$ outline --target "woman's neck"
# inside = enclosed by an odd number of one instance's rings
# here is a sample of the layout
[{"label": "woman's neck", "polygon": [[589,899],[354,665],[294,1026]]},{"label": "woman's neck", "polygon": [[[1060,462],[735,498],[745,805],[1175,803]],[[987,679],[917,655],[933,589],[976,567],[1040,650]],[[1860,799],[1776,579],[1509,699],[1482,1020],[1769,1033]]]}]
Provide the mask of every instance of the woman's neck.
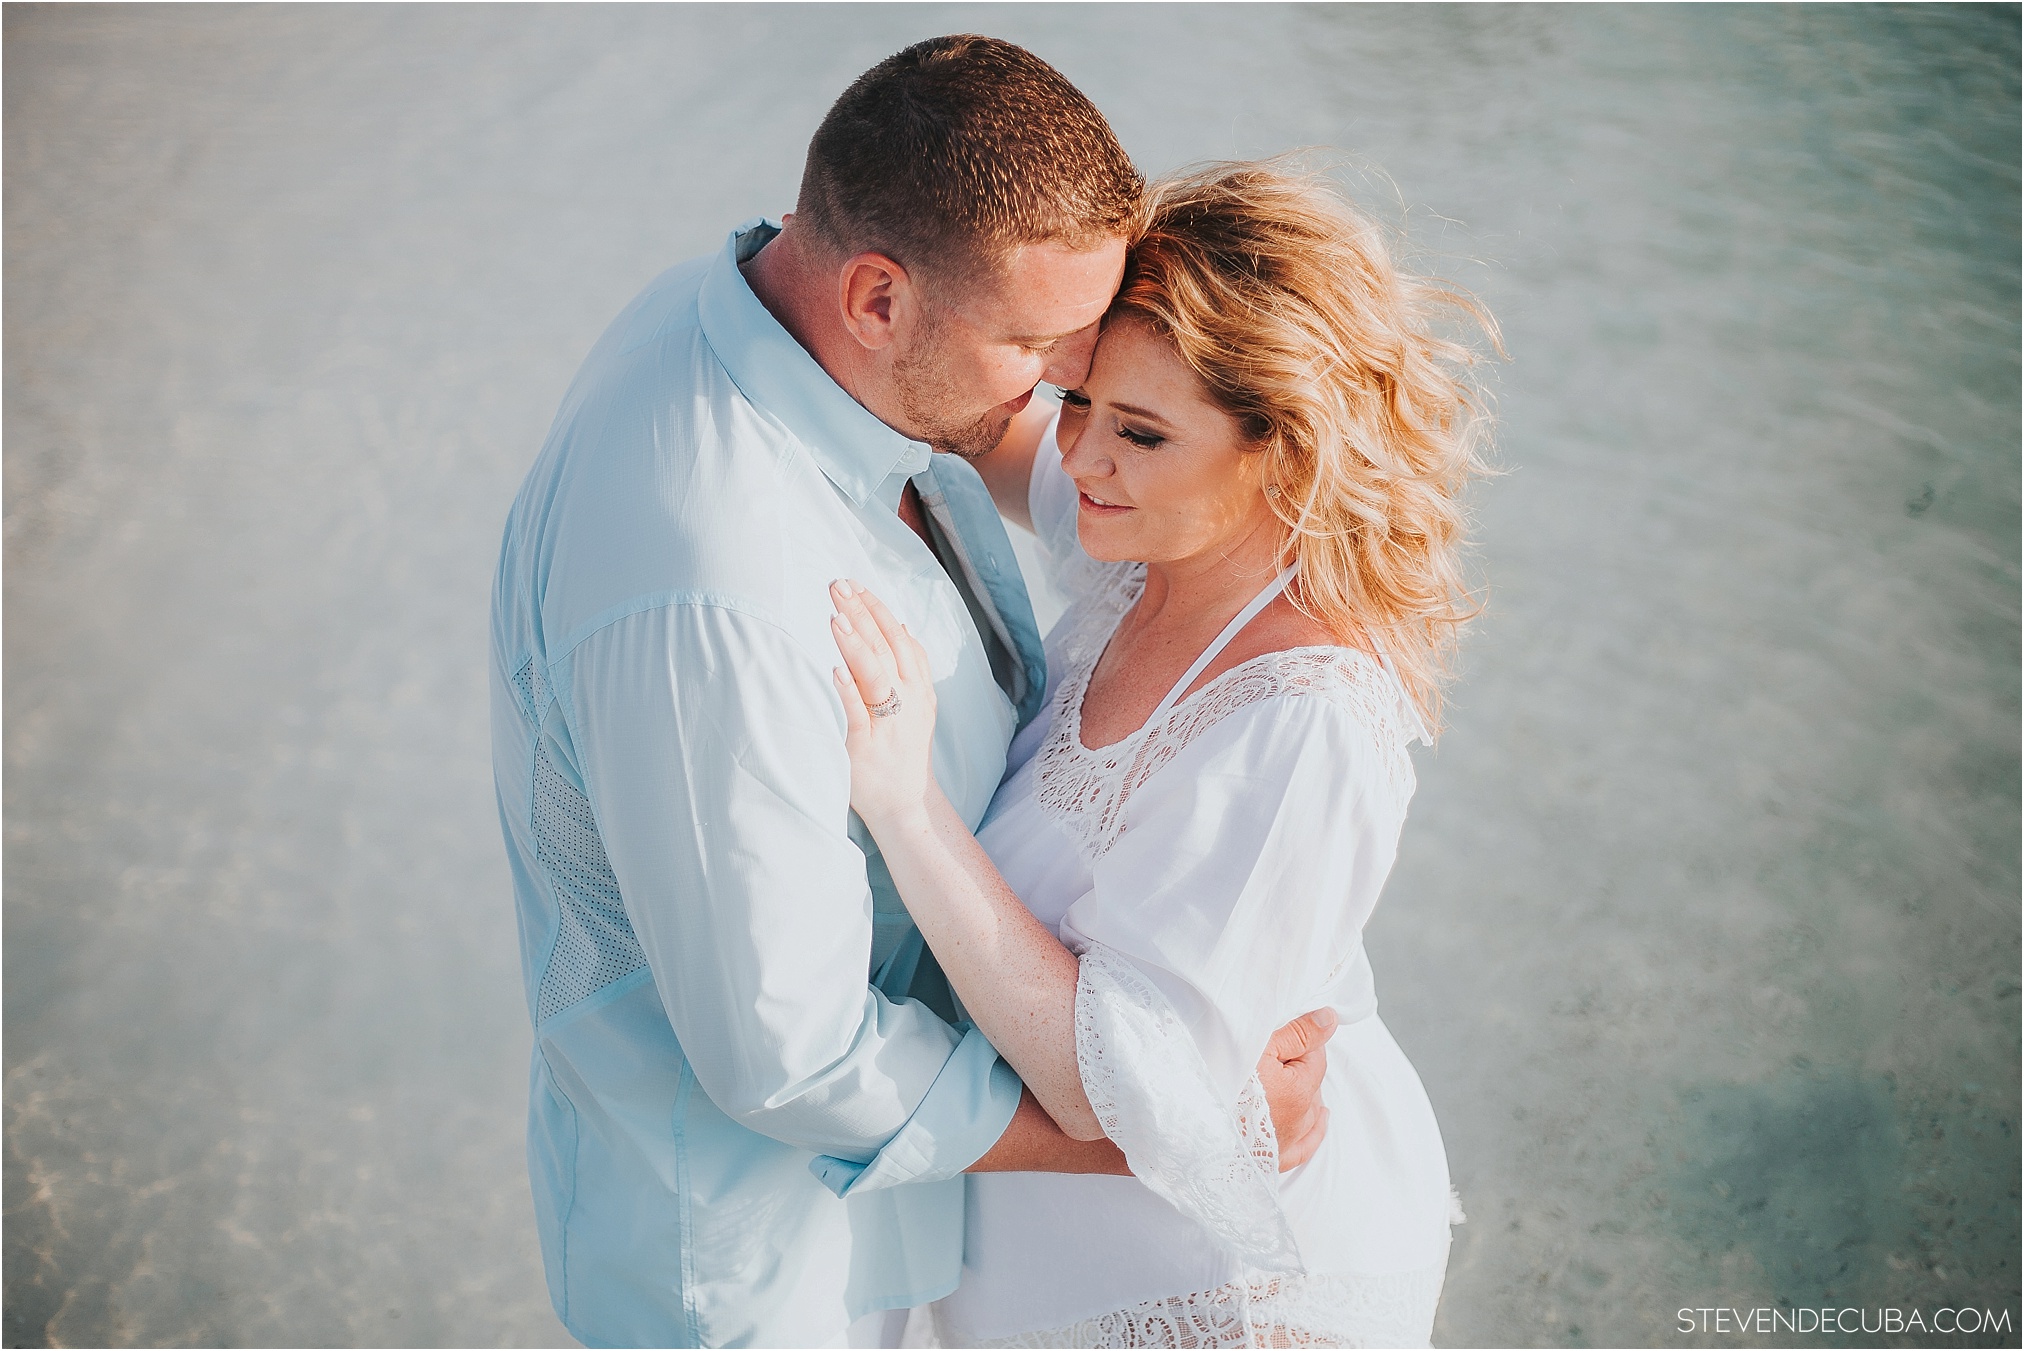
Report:
[{"label": "woman's neck", "polygon": [[1147,563],[1145,587],[1129,621],[1141,632],[1185,633],[1204,628],[1218,630],[1275,577],[1280,569],[1279,530],[1258,528],[1233,544],[1225,544],[1186,559]]},{"label": "woman's neck", "polygon": [[[1224,626],[1277,576],[1276,534],[1260,530],[1234,545],[1228,544],[1193,558],[1147,564],[1145,587],[1131,610],[1122,617],[1090,677],[1081,709],[1083,746],[1094,748],[1111,744],[1141,727],[1160,699]],[[1217,664],[1213,662],[1203,677],[1213,677]]]}]

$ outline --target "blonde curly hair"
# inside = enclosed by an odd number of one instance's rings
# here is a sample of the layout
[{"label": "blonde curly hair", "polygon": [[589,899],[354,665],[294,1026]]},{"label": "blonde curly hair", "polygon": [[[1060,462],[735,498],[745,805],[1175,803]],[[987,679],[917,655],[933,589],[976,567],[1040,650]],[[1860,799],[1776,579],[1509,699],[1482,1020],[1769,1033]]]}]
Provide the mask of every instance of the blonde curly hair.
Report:
[{"label": "blonde curly hair", "polygon": [[1349,643],[1364,634],[1390,655],[1425,724],[1435,729],[1459,627],[1481,609],[1464,581],[1461,556],[1466,518],[1459,495],[1468,479],[1490,472],[1478,453],[1489,427],[1485,398],[1470,374],[1479,356],[1470,346],[1436,334],[1435,323],[1461,319],[1502,352],[1495,321],[1476,300],[1449,284],[1398,271],[1380,229],[1316,174],[1279,161],[1206,165],[1152,185],[1147,216],[1110,315],[1138,317],[1162,334],[1265,458],[1261,480],[1272,510],[1288,529],[1281,562],[1300,561],[1294,604]]}]

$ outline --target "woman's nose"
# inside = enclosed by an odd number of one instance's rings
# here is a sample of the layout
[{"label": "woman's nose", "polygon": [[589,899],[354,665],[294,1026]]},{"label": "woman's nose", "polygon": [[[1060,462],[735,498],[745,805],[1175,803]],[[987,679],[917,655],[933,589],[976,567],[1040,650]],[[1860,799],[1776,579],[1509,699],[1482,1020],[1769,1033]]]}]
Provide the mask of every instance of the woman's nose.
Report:
[{"label": "woman's nose", "polygon": [[1093,419],[1086,410],[1072,417],[1066,410],[1057,431],[1057,442],[1062,453],[1062,468],[1073,477],[1104,477],[1114,472],[1113,462],[1096,450],[1095,441],[1089,430]]}]

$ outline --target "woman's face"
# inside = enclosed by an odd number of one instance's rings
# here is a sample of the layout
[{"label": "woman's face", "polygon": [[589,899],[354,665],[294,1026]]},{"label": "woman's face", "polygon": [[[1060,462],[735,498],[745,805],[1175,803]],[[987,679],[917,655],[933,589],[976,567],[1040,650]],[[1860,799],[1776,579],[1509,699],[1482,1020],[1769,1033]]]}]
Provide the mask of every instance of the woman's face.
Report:
[{"label": "woman's face", "polygon": [[1064,469],[1080,489],[1078,531],[1082,546],[1094,559],[1173,563],[1203,556],[1233,556],[1240,544],[1261,534],[1275,540],[1281,528],[1267,505],[1259,478],[1263,456],[1248,448],[1237,421],[1218,406],[1170,346],[1144,322],[1127,316],[1105,325],[1087,379],[1079,389],[1065,393],[1057,437]]}]

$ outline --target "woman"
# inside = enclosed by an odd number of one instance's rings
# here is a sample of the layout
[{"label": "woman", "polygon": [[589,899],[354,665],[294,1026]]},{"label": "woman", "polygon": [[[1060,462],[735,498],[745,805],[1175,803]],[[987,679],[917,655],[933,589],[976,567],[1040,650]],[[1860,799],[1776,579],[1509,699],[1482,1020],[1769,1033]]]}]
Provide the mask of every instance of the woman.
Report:
[{"label": "woman", "polygon": [[[1135,1176],[973,1175],[963,1287],[935,1308],[943,1340],[958,1345],[1426,1345],[1442,1282],[1454,1206],[1438,1127],[1420,1082],[1379,1019],[1360,935],[1391,864],[1414,779],[1406,747],[1437,719],[1443,661],[1468,610],[1459,575],[1460,487],[1477,466],[1466,350],[1433,337],[1428,319],[1442,307],[1488,322],[1468,301],[1394,272],[1374,229],[1317,183],[1265,166],[1226,166],[1161,185],[1082,389],[1065,393],[1055,427],[1017,425],[983,467],[1005,514],[1034,528],[1072,605],[1049,638],[1049,704],[1013,745],[1008,776],[974,839],[935,787],[929,760],[934,685],[921,648],[872,595],[842,581],[833,590],[856,808],[966,1009],[1068,1134],[1117,1142]],[[1323,1089],[1330,1129],[1314,1158],[1283,1175],[1255,1066],[1273,1029],[1318,1005],[1340,1014]]]}]

